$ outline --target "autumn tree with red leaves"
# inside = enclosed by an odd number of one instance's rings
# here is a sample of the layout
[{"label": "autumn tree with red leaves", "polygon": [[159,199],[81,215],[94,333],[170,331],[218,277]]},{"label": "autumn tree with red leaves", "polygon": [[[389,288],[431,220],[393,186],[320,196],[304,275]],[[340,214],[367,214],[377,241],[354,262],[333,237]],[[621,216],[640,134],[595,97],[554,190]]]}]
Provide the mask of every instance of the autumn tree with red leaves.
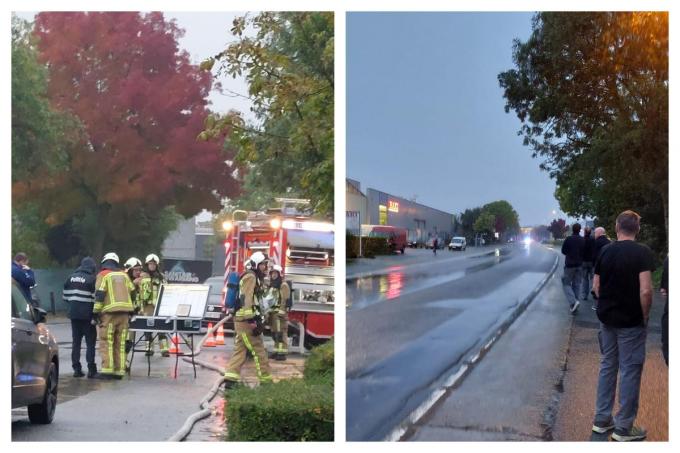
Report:
[{"label": "autumn tree with red leaves", "polygon": [[41,60],[49,69],[48,97],[53,107],[77,117],[82,124],[78,146],[72,146],[63,158],[64,166],[57,171],[44,167],[34,171],[32,178],[13,183],[13,196],[15,204],[27,199],[37,203],[47,223],[55,228],[64,227],[82,239],[82,252],[100,256],[104,250],[148,252],[158,252],[164,238],[174,225],[173,211],[189,218],[204,209],[219,211],[221,198],[235,196],[238,191],[233,168],[224,162],[230,158],[217,141],[196,141],[209,113],[206,100],[212,85],[212,75],[190,63],[188,52],[179,49],[177,42],[184,32],[172,21],[166,21],[161,13],[140,14],[132,12],[48,13],[36,15],[35,28]]}]

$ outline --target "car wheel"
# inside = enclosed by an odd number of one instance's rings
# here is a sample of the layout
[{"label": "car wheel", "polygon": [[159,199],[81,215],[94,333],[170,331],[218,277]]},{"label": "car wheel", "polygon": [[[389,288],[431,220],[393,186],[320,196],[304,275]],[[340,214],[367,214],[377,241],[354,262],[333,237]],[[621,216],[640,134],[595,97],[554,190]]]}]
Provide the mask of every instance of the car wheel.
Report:
[{"label": "car wheel", "polygon": [[28,406],[28,414],[30,422],[36,424],[48,424],[52,422],[55,412],[57,403],[58,383],[58,377],[56,364],[53,361],[50,365],[47,377],[45,394],[42,402],[41,403]]}]

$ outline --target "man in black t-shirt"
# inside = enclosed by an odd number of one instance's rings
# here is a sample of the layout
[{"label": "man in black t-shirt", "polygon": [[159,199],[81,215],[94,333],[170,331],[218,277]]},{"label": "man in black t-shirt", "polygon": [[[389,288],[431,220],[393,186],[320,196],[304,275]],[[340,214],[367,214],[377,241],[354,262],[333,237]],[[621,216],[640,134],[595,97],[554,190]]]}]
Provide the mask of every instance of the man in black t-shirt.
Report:
[{"label": "man in black t-shirt", "polygon": [[[603,434],[614,428],[613,439],[619,441],[643,440],[647,431],[634,425],[639,403],[640,384],[645,355],[646,328],[652,301],[652,283],[651,274],[654,269],[653,254],[647,246],[634,242],[640,228],[640,216],[632,211],[625,211],[618,216],[616,222],[617,240],[602,249],[594,270],[593,290],[598,297],[597,314],[600,321],[599,339],[601,355],[595,418],[592,430]],[[620,372],[619,393],[620,410],[613,419],[612,414],[616,393],[617,376]]]},{"label": "man in black t-shirt", "polygon": [[561,251],[565,256],[565,266],[562,278],[563,289],[570,307],[570,311],[572,314],[576,312],[580,303],[577,299],[580,297],[582,280],[582,267],[585,243],[580,234],[581,225],[578,223],[572,224],[572,235],[565,239],[562,246]]}]

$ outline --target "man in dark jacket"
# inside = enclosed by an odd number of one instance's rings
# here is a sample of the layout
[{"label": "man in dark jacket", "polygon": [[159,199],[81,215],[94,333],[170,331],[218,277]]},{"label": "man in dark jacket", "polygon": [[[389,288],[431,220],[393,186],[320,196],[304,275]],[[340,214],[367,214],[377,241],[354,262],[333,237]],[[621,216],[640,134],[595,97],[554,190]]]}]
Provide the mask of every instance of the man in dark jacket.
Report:
[{"label": "man in dark jacket", "polygon": [[563,289],[569,303],[571,313],[575,313],[579,306],[578,296],[580,295],[580,289],[582,281],[581,269],[582,267],[585,243],[580,234],[581,227],[579,223],[572,224],[572,235],[564,240],[561,251],[565,256],[565,266],[562,278]]},{"label": "man in dark jacket", "polygon": [[96,264],[92,258],[86,257],[81,262],[80,266],[69,278],[64,284],[63,297],[68,306],[68,315],[71,320],[72,334],[72,352],[71,356],[74,373],[73,377],[84,377],[80,361],[80,354],[82,338],[85,337],[86,345],[86,358],[88,366],[88,378],[96,377],[97,371],[95,359],[96,327],[93,321],[93,314],[96,274]]},{"label": "man in dark jacket", "polygon": [[35,278],[33,270],[28,267],[29,260],[26,254],[21,252],[16,254],[12,263],[12,278],[18,283],[19,287],[27,299],[32,304],[34,304],[31,294],[30,288],[35,285]]},{"label": "man in dark jacket", "polygon": [[591,235],[591,228],[587,226],[584,230],[584,251],[582,269],[582,277],[583,277],[581,290],[581,299],[586,302],[591,291],[593,272],[596,257],[595,252],[595,240]]}]

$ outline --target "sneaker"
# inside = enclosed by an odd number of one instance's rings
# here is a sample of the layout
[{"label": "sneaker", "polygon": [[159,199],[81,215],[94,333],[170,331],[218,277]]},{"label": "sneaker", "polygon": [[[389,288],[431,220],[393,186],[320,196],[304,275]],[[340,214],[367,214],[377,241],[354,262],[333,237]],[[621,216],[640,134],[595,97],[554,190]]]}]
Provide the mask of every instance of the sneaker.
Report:
[{"label": "sneaker", "polygon": [[170,355],[169,351],[162,351],[161,353],[162,357],[169,357]]},{"label": "sneaker", "polygon": [[647,431],[643,428],[635,426],[630,429],[616,428],[612,435],[612,439],[616,441],[622,442],[629,441],[638,441],[646,439]]},{"label": "sneaker", "polygon": [[595,311],[597,310],[597,306],[594,304],[592,304],[591,307],[591,309]]},{"label": "sneaker", "polygon": [[85,374],[81,371],[83,370],[75,370],[73,374],[73,377],[76,378],[80,378],[85,376]]},{"label": "sneaker", "polygon": [[609,422],[604,423],[598,422],[594,422],[593,426],[592,427],[592,431],[596,433],[603,434],[615,429],[615,425],[611,419]]},{"label": "sneaker", "polygon": [[570,311],[572,314],[576,312],[580,304],[580,303],[577,299],[574,304],[571,306]]},{"label": "sneaker", "polygon": [[95,369],[90,369],[87,374],[87,378],[95,378],[97,375],[97,370]]}]

